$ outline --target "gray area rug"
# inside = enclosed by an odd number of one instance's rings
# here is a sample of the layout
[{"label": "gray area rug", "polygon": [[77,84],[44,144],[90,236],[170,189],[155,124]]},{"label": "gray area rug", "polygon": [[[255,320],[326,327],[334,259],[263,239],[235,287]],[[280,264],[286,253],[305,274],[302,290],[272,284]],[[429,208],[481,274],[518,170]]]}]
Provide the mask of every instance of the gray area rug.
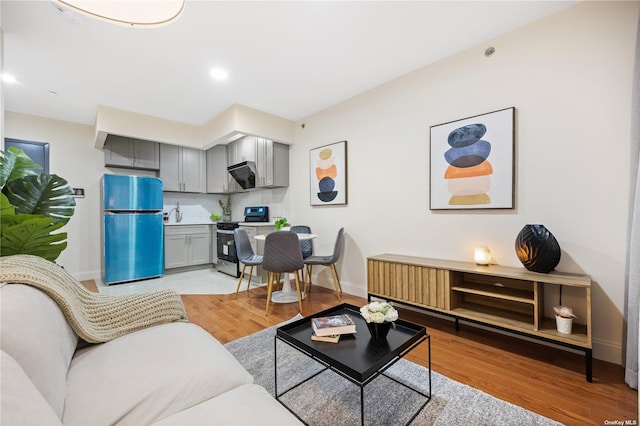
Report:
[{"label": "gray area rug", "polygon": [[[559,423],[494,397],[476,389],[449,379],[432,371],[432,398],[413,421],[412,425],[557,425]],[[360,423],[360,387],[328,369],[309,381],[281,397],[281,401],[310,425],[354,425]],[[365,425],[404,425],[427,399],[384,376],[379,376],[364,387]],[[254,377],[256,383],[264,387],[274,396],[274,338],[277,325],[224,345]],[[285,343],[277,340],[278,368],[278,393],[283,392],[322,369],[322,365]],[[384,373],[428,395],[428,369],[402,358]]]}]

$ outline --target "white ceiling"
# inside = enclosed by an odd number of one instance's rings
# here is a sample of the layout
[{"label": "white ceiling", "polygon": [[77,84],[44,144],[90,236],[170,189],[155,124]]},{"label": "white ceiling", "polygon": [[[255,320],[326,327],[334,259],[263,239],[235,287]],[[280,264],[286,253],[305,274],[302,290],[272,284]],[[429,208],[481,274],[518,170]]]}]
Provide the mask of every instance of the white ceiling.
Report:
[{"label": "white ceiling", "polygon": [[[188,1],[180,18],[167,26],[153,29],[142,29],[118,26],[59,11],[51,1],[2,1],[0,6],[4,39],[4,71],[18,78],[18,84],[4,84],[4,110],[93,125],[97,104],[201,126],[232,105],[238,103],[291,120],[297,120],[412,71],[572,5],[576,1],[423,1],[289,2]],[[226,82],[213,81],[208,71],[216,65],[229,71],[230,77]]]}]

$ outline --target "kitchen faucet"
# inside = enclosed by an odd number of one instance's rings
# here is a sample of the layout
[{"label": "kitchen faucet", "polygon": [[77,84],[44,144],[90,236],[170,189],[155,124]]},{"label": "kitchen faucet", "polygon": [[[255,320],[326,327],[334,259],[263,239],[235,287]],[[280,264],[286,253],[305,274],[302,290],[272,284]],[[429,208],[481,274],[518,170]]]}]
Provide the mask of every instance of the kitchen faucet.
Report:
[{"label": "kitchen faucet", "polygon": [[180,206],[179,202],[177,202],[176,207],[176,222],[180,223],[183,217],[183,216],[180,210]]},{"label": "kitchen faucet", "polygon": [[168,217],[170,217],[171,213],[175,211],[176,215],[175,215],[177,224],[178,223],[182,221],[183,216],[180,210],[180,206],[179,202],[177,202],[175,207],[169,212]]}]

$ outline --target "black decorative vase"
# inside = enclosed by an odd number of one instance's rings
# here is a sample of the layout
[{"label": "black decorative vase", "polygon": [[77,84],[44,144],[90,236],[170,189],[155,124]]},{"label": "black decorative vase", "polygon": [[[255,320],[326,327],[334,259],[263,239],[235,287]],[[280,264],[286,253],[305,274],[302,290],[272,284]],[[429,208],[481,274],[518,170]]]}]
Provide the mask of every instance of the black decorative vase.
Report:
[{"label": "black decorative vase", "polygon": [[553,270],[560,261],[561,251],[559,244],[553,235],[544,225],[534,224],[529,224],[524,226],[518,235],[515,241],[515,249],[517,256],[527,270],[543,273],[547,273]]},{"label": "black decorative vase", "polygon": [[371,335],[371,339],[376,340],[385,340],[392,326],[392,322],[385,322],[383,323],[367,323],[367,326]]}]

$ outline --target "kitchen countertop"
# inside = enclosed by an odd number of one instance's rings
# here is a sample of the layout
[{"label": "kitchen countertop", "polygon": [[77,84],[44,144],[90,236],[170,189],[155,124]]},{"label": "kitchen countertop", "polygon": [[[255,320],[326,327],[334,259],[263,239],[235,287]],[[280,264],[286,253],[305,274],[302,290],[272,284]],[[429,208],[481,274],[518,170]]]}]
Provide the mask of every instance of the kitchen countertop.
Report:
[{"label": "kitchen countertop", "polygon": [[[173,222],[175,221],[168,222],[164,222],[164,226],[171,226],[194,225],[217,225],[217,223],[210,220],[204,220],[200,221],[191,221]],[[244,226],[267,227],[274,227],[276,223],[272,222],[239,222],[239,225]]]},{"label": "kitchen countertop", "polygon": [[192,221],[172,222],[164,222],[165,227],[166,226],[174,226],[193,225],[216,225],[216,222],[213,222],[209,220],[207,221]]}]

